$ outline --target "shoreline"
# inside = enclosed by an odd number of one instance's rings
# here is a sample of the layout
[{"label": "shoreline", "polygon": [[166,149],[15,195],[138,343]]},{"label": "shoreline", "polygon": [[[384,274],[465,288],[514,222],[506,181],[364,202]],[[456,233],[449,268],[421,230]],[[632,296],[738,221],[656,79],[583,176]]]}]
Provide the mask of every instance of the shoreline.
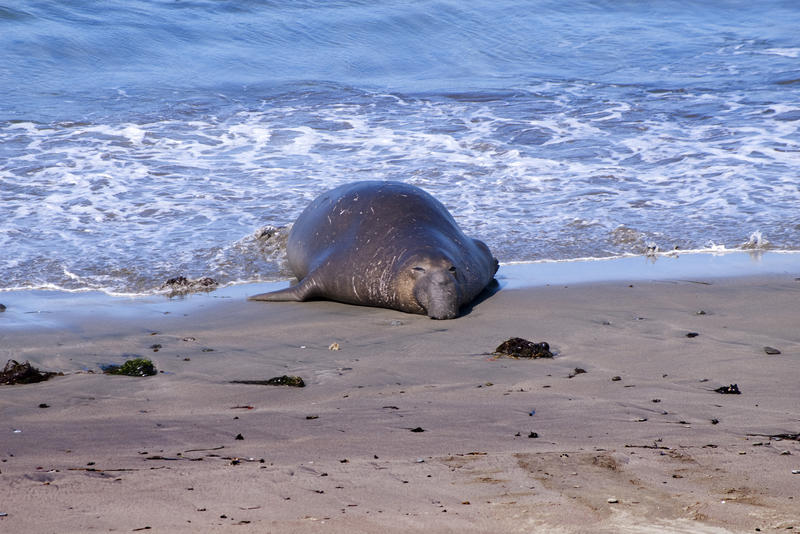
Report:
[{"label": "shoreline", "polygon": [[[755,250],[748,251],[661,253],[655,256],[630,256],[601,259],[553,260],[502,264],[495,278],[499,282],[495,291],[532,288],[551,285],[601,284],[624,280],[639,281],[695,278],[714,279],[782,275],[800,276],[800,252],[772,252]],[[249,295],[276,290],[286,286],[288,281],[235,284],[206,292],[193,292],[171,297],[161,294],[118,296],[92,290],[70,291],[43,289],[0,291],[0,302],[8,308],[0,316],[0,328],[52,328],[71,325],[77,318],[99,313],[120,320],[149,315],[189,313],[229,300],[245,300]]]},{"label": "shoreline", "polygon": [[[779,532],[800,528],[797,506],[800,482],[800,410],[797,405],[797,369],[800,362],[800,271],[768,259],[745,277],[695,277],[674,269],[682,257],[657,279],[632,259],[631,266],[641,277],[589,283],[530,283],[530,273],[512,265],[502,271],[498,291],[455,320],[441,321],[397,311],[327,302],[244,302],[244,295],[192,295],[182,300],[150,299],[120,305],[117,298],[41,298],[53,309],[18,327],[0,328],[0,356],[65,374],[37,384],[0,386],[0,515],[0,530],[11,533],[110,531],[198,532],[399,533],[500,532],[699,533]],[[504,340],[514,336],[549,343],[555,358],[530,360],[493,357],[492,352]],[[154,377],[136,378],[100,374],[103,364],[119,364],[134,356],[151,358],[159,371]],[[240,380],[263,380],[284,375],[301,376],[305,388],[237,384]],[[740,394],[717,393],[735,383]]]}]

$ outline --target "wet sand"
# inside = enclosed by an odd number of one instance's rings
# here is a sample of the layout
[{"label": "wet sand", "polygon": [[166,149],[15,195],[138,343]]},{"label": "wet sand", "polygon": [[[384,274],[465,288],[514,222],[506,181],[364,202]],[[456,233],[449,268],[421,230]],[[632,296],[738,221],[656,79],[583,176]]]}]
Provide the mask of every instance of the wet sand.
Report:
[{"label": "wet sand", "polygon": [[[746,277],[638,280],[516,288],[510,283],[455,321],[437,321],[398,312],[330,303],[263,303],[234,298],[207,298],[202,306],[160,302],[126,315],[101,307],[84,314],[61,310],[35,324],[14,320],[12,305],[0,325],[0,357],[67,374],[35,385],[0,386],[0,507],[1,532],[410,532],[772,532],[800,526],[800,443],[800,396],[800,272]],[[550,343],[556,358],[532,360],[496,358],[490,354],[503,340],[516,336]],[[133,354],[151,358],[162,373],[139,379],[100,374],[100,364],[121,363]],[[233,384],[232,380],[261,380],[285,374],[303,377],[306,388]],[[736,383],[742,394],[720,394],[714,389]]]}]

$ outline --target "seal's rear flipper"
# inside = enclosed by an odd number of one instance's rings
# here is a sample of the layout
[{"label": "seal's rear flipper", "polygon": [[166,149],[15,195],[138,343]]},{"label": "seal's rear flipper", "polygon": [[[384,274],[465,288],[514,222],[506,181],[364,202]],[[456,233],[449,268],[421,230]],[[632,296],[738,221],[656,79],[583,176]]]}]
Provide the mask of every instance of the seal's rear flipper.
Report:
[{"label": "seal's rear flipper", "polygon": [[262,301],[304,301],[313,298],[315,291],[314,284],[310,283],[307,277],[297,284],[281,290],[249,296],[247,300]]}]

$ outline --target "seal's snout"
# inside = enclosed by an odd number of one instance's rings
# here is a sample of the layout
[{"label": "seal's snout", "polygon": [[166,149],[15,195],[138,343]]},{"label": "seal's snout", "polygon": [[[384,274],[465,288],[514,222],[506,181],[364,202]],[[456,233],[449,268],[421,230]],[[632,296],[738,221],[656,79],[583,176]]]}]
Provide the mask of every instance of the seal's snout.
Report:
[{"label": "seal's snout", "polygon": [[457,283],[453,272],[446,270],[436,270],[426,274],[417,281],[414,293],[417,300],[424,309],[429,317],[433,319],[452,319],[458,316],[460,303]]},{"label": "seal's snout", "polygon": [[432,309],[428,311],[428,315],[431,319],[442,320],[453,319],[458,316],[458,310],[453,310],[449,308],[442,310]]}]

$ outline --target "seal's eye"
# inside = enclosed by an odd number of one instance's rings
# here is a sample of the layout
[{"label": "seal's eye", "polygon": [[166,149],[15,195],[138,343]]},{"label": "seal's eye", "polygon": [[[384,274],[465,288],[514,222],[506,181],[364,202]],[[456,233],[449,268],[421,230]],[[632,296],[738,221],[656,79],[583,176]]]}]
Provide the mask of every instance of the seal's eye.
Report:
[{"label": "seal's eye", "polygon": [[456,272],[456,268],[455,266],[451,266],[448,270],[450,271],[448,272],[454,273]]},{"label": "seal's eye", "polygon": [[419,273],[425,272],[425,270],[424,268],[419,266],[414,266],[412,270]]}]

